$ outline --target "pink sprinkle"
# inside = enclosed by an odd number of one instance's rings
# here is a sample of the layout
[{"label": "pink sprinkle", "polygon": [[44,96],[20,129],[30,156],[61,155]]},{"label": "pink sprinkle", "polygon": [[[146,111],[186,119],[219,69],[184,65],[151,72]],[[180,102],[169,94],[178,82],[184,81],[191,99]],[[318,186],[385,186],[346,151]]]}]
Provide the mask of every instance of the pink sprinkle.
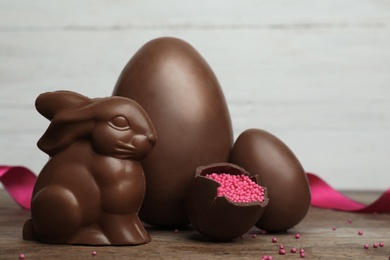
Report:
[{"label": "pink sprinkle", "polygon": [[305,251],[302,247],[302,249],[300,249],[300,253],[305,253]]},{"label": "pink sprinkle", "polygon": [[368,244],[364,244],[364,248],[367,249],[369,248],[369,245]]},{"label": "pink sprinkle", "polygon": [[221,197],[225,196],[228,199],[234,202],[245,203],[256,201],[260,202],[264,201],[264,189],[253,181],[247,176],[243,174],[239,175],[235,175],[224,173],[213,173],[211,174],[206,174],[205,177],[209,178],[217,182],[221,185],[218,189],[218,196]]},{"label": "pink sprinkle", "polygon": [[378,248],[378,244],[376,243],[374,243],[373,246],[374,248]]},{"label": "pink sprinkle", "polygon": [[285,255],[286,253],[285,249],[280,249],[279,252],[280,255]]},{"label": "pink sprinkle", "polygon": [[384,247],[384,242],[380,242],[379,245],[380,247]]},{"label": "pink sprinkle", "polygon": [[359,230],[358,233],[358,235],[363,235],[363,231],[361,230]]},{"label": "pink sprinkle", "polygon": [[273,257],[272,256],[264,255],[263,257],[262,255],[262,260],[273,260]]},{"label": "pink sprinkle", "polygon": [[351,224],[352,222],[351,218],[350,220],[349,218],[347,221],[348,224]]},{"label": "pink sprinkle", "polygon": [[279,248],[282,249],[284,249],[284,245],[282,243]]},{"label": "pink sprinkle", "polygon": [[332,227],[332,231],[333,229],[335,232],[336,228],[337,227]]},{"label": "pink sprinkle", "polygon": [[95,256],[97,255],[97,252],[96,251],[92,251],[92,255]]},{"label": "pink sprinkle", "polygon": [[300,238],[300,234],[298,232],[296,235],[295,233],[295,238],[298,239]]},{"label": "pink sprinkle", "polygon": [[303,252],[304,253],[300,253],[300,257],[303,258],[305,258],[305,253]]},{"label": "pink sprinkle", "polygon": [[265,230],[261,230],[261,234],[263,235],[267,234],[267,231]]},{"label": "pink sprinkle", "polygon": [[25,259],[25,255],[23,253],[19,255],[19,259]]},{"label": "pink sprinkle", "polygon": [[290,252],[292,253],[296,253],[297,251],[297,249],[296,248],[292,248]]},{"label": "pink sprinkle", "polygon": [[277,238],[275,237],[272,238],[272,243],[276,243],[277,242]]},{"label": "pink sprinkle", "polygon": [[258,236],[256,234],[252,234],[252,238],[256,238]]}]

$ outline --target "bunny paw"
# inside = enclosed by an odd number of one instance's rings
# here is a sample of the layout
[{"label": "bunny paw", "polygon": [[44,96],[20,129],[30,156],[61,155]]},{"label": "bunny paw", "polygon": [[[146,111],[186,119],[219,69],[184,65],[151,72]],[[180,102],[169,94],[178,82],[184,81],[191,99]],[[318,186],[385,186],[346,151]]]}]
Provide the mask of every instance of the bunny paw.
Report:
[{"label": "bunny paw", "polygon": [[138,245],[147,243],[151,241],[151,239],[138,217],[137,214],[121,215],[116,215],[112,214],[104,213],[100,222],[103,230],[104,230],[112,245]]},{"label": "bunny paw", "polygon": [[79,230],[68,240],[68,244],[91,245],[109,245],[111,244],[107,237],[103,233],[100,228],[93,226],[89,226],[91,227],[86,227]]}]

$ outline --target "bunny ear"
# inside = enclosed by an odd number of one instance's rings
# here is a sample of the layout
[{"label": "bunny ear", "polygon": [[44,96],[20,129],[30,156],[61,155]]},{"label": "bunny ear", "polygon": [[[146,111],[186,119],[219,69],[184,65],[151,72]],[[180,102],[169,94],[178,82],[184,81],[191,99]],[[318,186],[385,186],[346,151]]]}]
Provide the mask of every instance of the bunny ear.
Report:
[{"label": "bunny ear", "polygon": [[37,144],[39,148],[50,156],[52,156],[62,150],[66,148],[70,145],[87,136],[91,132],[94,124],[91,120],[86,122],[72,123],[64,123],[62,124],[52,123],[47,130],[39,140]]},{"label": "bunny ear", "polygon": [[62,110],[67,108],[78,107],[83,106],[91,102],[89,98],[74,92],[68,91],[57,91],[51,92],[44,93],[38,96],[35,103],[36,108],[39,113],[51,121],[57,113]]},{"label": "bunny ear", "polygon": [[[88,136],[92,131],[95,122],[94,121],[95,117],[94,115],[95,103],[98,103],[98,99],[93,100],[83,96],[70,92],[55,92],[44,94],[46,95],[50,95],[48,99],[49,103],[40,108],[44,108],[41,114],[48,118],[52,118],[51,123],[46,131],[38,142],[38,147],[43,151],[51,156],[62,150],[77,141]],[[56,93],[66,95],[65,99],[59,97]],[[39,102],[43,101],[47,97],[42,97]],[[57,99],[59,103],[53,102]],[[61,108],[56,108],[57,106]]]}]

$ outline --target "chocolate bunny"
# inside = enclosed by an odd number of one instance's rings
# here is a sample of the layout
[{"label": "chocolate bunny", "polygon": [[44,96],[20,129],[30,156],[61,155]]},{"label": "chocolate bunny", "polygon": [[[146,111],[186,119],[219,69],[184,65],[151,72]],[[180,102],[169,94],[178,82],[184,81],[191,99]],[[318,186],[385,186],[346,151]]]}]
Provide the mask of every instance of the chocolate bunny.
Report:
[{"label": "chocolate bunny", "polygon": [[114,97],[91,99],[76,93],[67,91],[59,91],[41,94],[36,101],[36,109],[52,123],[38,142],[38,147],[51,157],[40,173],[34,188],[31,204],[31,219],[26,222],[23,229],[23,239],[32,239],[47,243],[102,245],[135,245],[150,242],[150,237],[137,216],[144,197],[145,187],[144,173],[140,162],[154,147],[156,140],[155,130],[148,116],[138,103],[128,98]]}]

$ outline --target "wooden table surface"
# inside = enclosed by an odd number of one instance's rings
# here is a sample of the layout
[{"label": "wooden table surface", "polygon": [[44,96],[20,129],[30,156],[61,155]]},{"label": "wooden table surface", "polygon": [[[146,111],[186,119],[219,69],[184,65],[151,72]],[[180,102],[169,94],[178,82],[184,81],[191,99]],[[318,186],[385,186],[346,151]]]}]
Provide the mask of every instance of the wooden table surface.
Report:
[{"label": "wooden table surface", "polygon": [[[106,246],[102,247],[88,246],[51,245],[28,241],[24,241],[21,234],[23,223],[29,216],[29,212],[21,209],[8,195],[4,190],[0,190],[0,259],[19,259],[19,255],[23,252],[26,260],[33,259],[260,259],[264,255],[271,255],[275,259],[300,259],[299,253],[289,253],[292,247],[299,249],[304,248],[307,259],[389,259],[390,253],[390,214],[359,214],[334,211],[315,208],[311,208],[306,218],[296,227],[283,234],[261,234],[259,229],[254,228],[240,239],[229,242],[219,243],[203,239],[199,234],[190,228],[176,232],[172,230],[159,230],[148,228],[152,238],[152,242],[139,246]],[[347,194],[362,202],[372,202],[379,196],[379,192],[348,192]],[[283,244],[287,252],[286,255],[279,255],[279,244]],[[373,248],[373,243],[384,242],[384,247]],[[271,243],[273,237],[279,238],[277,243]],[[298,239],[294,238],[297,232],[302,236]],[[369,249],[363,249],[366,243],[370,245]],[[358,234],[359,229],[363,231],[363,235]],[[96,250],[96,256],[91,255]],[[251,236],[256,233],[255,239]]]}]

